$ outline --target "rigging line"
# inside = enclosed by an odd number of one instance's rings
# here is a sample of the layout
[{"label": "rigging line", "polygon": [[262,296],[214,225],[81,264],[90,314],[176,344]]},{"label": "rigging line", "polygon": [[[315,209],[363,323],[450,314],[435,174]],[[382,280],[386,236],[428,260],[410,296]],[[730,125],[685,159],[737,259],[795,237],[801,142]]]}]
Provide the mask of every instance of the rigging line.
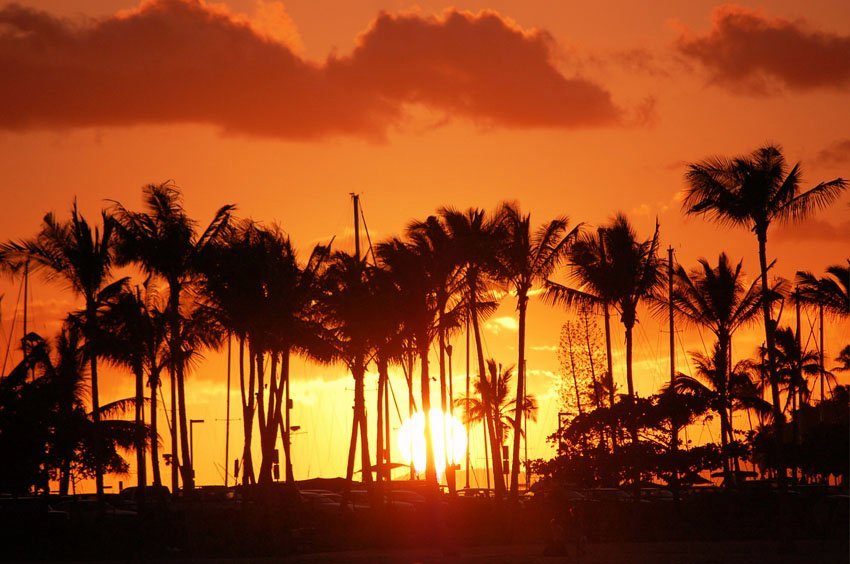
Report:
[{"label": "rigging line", "polygon": [[682,336],[682,332],[677,330],[677,336],[682,349],[682,353],[685,359],[685,365],[687,368],[688,375],[693,378],[693,370],[691,364],[692,359],[690,357],[687,353]]},{"label": "rigging line", "polygon": [[402,421],[402,418],[395,393],[392,385],[392,381],[388,373],[387,378],[387,383],[395,406],[399,421]]},{"label": "rigging line", "polygon": [[369,247],[369,252],[372,256],[373,265],[377,266],[377,260],[375,255],[371,238],[366,221],[362,203],[362,195],[359,200],[359,208],[360,214],[366,234],[367,240]]},{"label": "rigging line", "polygon": [[163,410],[169,431],[170,434],[172,431],[172,427],[171,422],[168,415],[168,409],[166,408],[166,404],[163,392],[162,391],[162,386],[160,385],[158,390],[160,395],[160,400],[162,404]]},{"label": "rigging line", "polygon": [[16,302],[7,342],[6,345],[6,351],[2,366],[2,370],[0,370],[0,376],[5,375],[7,362],[10,354],[12,339],[14,335],[14,330],[18,312],[18,307],[23,289],[23,281],[21,284]]}]

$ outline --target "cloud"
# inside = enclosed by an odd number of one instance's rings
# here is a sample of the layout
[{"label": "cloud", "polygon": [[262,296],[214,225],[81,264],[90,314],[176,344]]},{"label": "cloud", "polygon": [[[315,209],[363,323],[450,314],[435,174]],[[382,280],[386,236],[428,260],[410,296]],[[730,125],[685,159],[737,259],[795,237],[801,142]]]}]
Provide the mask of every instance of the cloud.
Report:
[{"label": "cloud", "polygon": [[530,349],[534,351],[545,352],[554,352],[558,350],[558,346],[554,345],[540,345],[538,346],[530,346]]},{"label": "cloud", "polygon": [[74,22],[16,4],[0,9],[0,71],[5,86],[0,90],[0,128],[10,130],[171,123],[214,124],[225,132],[293,139],[312,139],[343,135],[380,139],[408,118],[407,106],[418,105],[486,127],[529,128],[577,128],[618,124],[623,116],[606,89],[584,78],[567,76],[556,67],[554,39],[543,30],[523,29],[493,11],[473,13],[450,10],[439,16],[381,13],[358,38],[350,56],[330,55],[323,63],[305,60],[296,53],[299,40],[284,10],[275,3],[264,2],[256,23],[200,0],[147,0],[138,7],[104,19]]},{"label": "cloud", "polygon": [[711,30],[703,35],[684,30],[676,42],[675,47],[681,55],[702,65],[708,73],[710,82],[738,93],[762,95],[774,93],[782,87],[801,91],[817,89],[843,88],[850,84],[850,37],[813,29],[804,21],[770,17],[761,12],[733,5],[725,5],[714,9]]},{"label": "cloud", "polygon": [[825,148],[819,151],[815,157],[814,163],[824,166],[850,165],[850,139],[842,139],[834,142]]},{"label": "cloud", "polygon": [[836,225],[827,221],[815,219],[809,219],[803,223],[794,225],[783,225],[776,230],[776,237],[779,241],[802,242],[812,241],[835,242],[846,242],[850,243],[850,220],[844,221]]},{"label": "cloud", "polygon": [[497,335],[505,331],[514,332],[518,331],[518,323],[515,318],[508,316],[494,318],[486,322],[484,326],[487,330]]}]

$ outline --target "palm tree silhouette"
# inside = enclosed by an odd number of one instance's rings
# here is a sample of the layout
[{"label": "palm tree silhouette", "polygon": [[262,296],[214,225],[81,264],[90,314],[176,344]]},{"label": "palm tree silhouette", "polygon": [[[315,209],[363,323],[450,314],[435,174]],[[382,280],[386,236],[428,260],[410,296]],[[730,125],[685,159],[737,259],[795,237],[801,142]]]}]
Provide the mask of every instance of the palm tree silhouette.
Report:
[{"label": "palm tree silhouette", "polygon": [[429,354],[431,345],[439,330],[439,315],[428,260],[429,256],[423,253],[417,245],[395,238],[377,245],[377,254],[381,267],[386,270],[397,290],[399,310],[404,312],[403,334],[409,335],[420,361],[420,379],[421,407],[423,415],[426,452],[426,480],[433,489],[437,487],[437,477],[431,428],[431,416]]},{"label": "palm tree silhouette", "polygon": [[[498,257],[502,246],[503,230],[497,218],[488,218],[483,210],[471,208],[463,212],[449,208],[441,208],[440,214],[452,243],[459,268],[463,300],[467,314],[473,329],[480,375],[485,374],[485,363],[480,326],[480,320],[490,315],[498,306],[492,295],[491,288],[499,271]],[[494,487],[497,498],[502,498],[506,492],[501,458],[497,456],[493,458]],[[489,428],[492,452],[499,452],[494,428]]]},{"label": "palm tree silhouette", "polygon": [[[530,214],[523,215],[517,203],[505,203],[499,212],[499,220],[503,227],[505,235],[499,256],[501,269],[500,276],[512,285],[517,298],[518,324],[518,351],[516,405],[524,405],[525,381],[525,357],[527,310],[529,293],[534,286],[546,280],[566,256],[569,246],[579,233],[579,226],[568,231],[568,220],[565,216],[554,219],[539,227],[535,232],[531,231]],[[514,422],[510,484],[510,494],[513,499],[518,499],[520,456],[520,440],[522,425],[523,410],[519,410]]]},{"label": "palm tree silhouette", "polygon": [[[75,201],[72,207],[70,221],[60,222],[52,212],[44,217],[40,232],[32,239],[8,242],[0,246],[0,264],[17,271],[29,263],[34,271],[41,271],[48,280],[61,279],[69,285],[75,293],[84,299],[83,326],[91,385],[91,402],[94,434],[99,433],[101,409],[99,397],[98,364],[98,326],[97,313],[100,306],[106,299],[120,291],[126,279],[110,282],[111,269],[113,264],[114,223],[105,212],[101,213],[102,227],[91,227],[87,220],[79,213]],[[103,470],[100,458],[95,466],[96,491],[99,499],[103,498]]]},{"label": "palm tree silhouette", "polygon": [[332,255],[328,269],[324,276],[322,304],[325,309],[327,327],[333,338],[333,344],[339,358],[347,364],[354,380],[354,408],[352,434],[346,475],[346,479],[349,484],[353,477],[357,435],[359,428],[362,480],[371,487],[372,476],[368,438],[365,397],[365,373],[373,343],[374,328],[370,327],[380,316],[376,311],[369,279],[369,271],[365,258],[354,257],[342,252],[337,252]]},{"label": "palm tree silhouette", "polygon": [[[159,276],[167,282],[169,289],[167,311],[169,322],[170,373],[172,380],[172,491],[177,494],[177,468],[182,469],[183,487],[190,494],[194,488],[194,476],[189,451],[184,374],[185,364],[180,360],[184,352],[181,340],[181,324],[184,318],[181,312],[181,301],[197,279],[199,259],[205,248],[219,238],[227,225],[234,205],[223,206],[215,213],[212,221],[199,235],[196,231],[196,224],[185,212],[180,191],[171,181],[157,185],[149,185],[143,188],[143,198],[147,212],[132,212],[116,201],[113,210],[118,238],[117,257],[121,264],[136,263],[146,274]],[[179,417],[179,443],[182,466],[177,456],[178,425],[173,421]],[[177,401],[177,409],[173,408],[175,396]]]},{"label": "palm tree silhouette", "polygon": [[[689,165],[685,176],[688,186],[684,194],[683,207],[687,214],[702,215],[721,224],[750,228],[757,237],[762,287],[769,288],[768,279],[767,237],[771,223],[799,222],[817,210],[832,203],[847,186],[847,182],[840,178],[821,183],[807,190],[801,190],[801,170],[798,162],[789,170],[780,146],[766,145],[745,156],[730,158],[714,157]],[[773,375],[775,371],[775,323],[772,318],[771,302],[766,294],[762,302],[762,313],[764,318],[768,373]],[[784,486],[785,478],[781,452],[781,439],[784,420],[780,407],[778,382],[771,376],[771,390],[777,446],[780,484]]]},{"label": "palm tree silhouette", "polygon": [[[500,458],[507,430],[511,429],[516,432],[516,420],[524,416],[536,421],[537,405],[536,398],[531,393],[523,397],[522,410],[515,409],[518,404],[512,393],[511,386],[514,368],[513,366],[503,368],[493,359],[487,359],[487,371],[483,377],[476,378],[474,385],[476,396],[468,397],[463,396],[455,401],[456,406],[462,408],[465,423],[483,422],[486,429],[494,434],[492,442],[500,447],[491,452],[491,461]],[[522,428],[518,432],[523,435]]]},{"label": "palm tree silhouette", "polygon": [[[613,306],[620,314],[620,318],[625,330],[626,358],[626,371],[628,396],[633,402],[635,398],[632,361],[633,329],[637,319],[637,307],[640,301],[653,296],[662,283],[659,259],[657,253],[659,246],[659,228],[657,223],[652,239],[639,242],[635,232],[625,215],[617,214],[608,226],[601,228],[595,236],[581,236],[572,246],[569,252],[569,261],[574,279],[580,283],[582,291],[577,292],[555,284],[549,284],[549,301],[566,303],[583,302],[602,302]],[[633,442],[638,442],[637,429],[632,425],[630,432]]]},{"label": "palm tree silhouette", "polygon": [[[706,259],[699,259],[700,266],[689,273],[681,265],[675,270],[672,300],[674,311],[687,322],[710,329],[716,339],[716,350],[709,362],[701,356],[699,361],[706,369],[703,374],[713,373],[711,380],[715,385],[717,409],[721,412],[724,453],[727,442],[733,440],[729,414],[732,359],[732,337],[738,328],[752,321],[759,314],[761,303],[761,290],[758,279],[747,286],[743,281],[742,260],[733,267],[725,253],[720,253],[716,266],[711,266]],[[724,472],[729,476],[728,457],[724,454]],[[659,298],[660,309],[666,310],[667,300]],[[769,290],[778,297],[778,286]]]},{"label": "palm tree silhouette", "polygon": [[797,283],[800,297],[803,302],[822,306],[827,311],[835,315],[845,317],[850,316],[850,267],[843,267],[837,264],[829,266],[826,270],[826,276],[819,278],[809,271],[797,271]]},{"label": "palm tree silhouette", "polygon": [[710,356],[695,352],[691,353],[697,375],[696,379],[678,372],[673,383],[673,389],[678,393],[687,393],[704,399],[712,410],[719,414],[721,422],[722,463],[724,476],[724,485],[728,487],[736,483],[729,465],[730,460],[729,443],[735,440],[732,416],[735,408],[754,409],[762,416],[770,410],[770,405],[763,401],[757,388],[749,377],[750,364],[746,361],[739,362],[734,367],[730,367],[728,353],[718,339]]}]

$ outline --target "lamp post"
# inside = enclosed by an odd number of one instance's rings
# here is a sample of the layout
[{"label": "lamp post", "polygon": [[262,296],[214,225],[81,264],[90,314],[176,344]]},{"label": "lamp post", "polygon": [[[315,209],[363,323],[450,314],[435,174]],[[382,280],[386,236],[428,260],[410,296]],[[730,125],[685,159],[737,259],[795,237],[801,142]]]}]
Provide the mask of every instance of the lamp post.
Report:
[{"label": "lamp post", "polygon": [[194,425],[198,423],[204,423],[204,419],[190,419],[190,459],[189,463],[193,480],[195,476],[194,465],[194,450],[193,433]]}]

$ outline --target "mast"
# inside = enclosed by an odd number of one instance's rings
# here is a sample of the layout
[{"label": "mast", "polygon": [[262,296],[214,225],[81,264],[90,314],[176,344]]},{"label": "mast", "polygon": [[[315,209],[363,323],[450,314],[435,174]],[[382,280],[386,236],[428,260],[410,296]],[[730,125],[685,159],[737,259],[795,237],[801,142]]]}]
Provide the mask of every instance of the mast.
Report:
[{"label": "mast", "polygon": [[465,358],[466,362],[466,407],[467,413],[465,414],[466,434],[467,443],[466,452],[466,458],[465,487],[467,490],[470,486],[470,451],[471,447],[470,424],[468,415],[470,387],[470,346],[469,323],[469,317],[467,312],[466,321],[466,354]]},{"label": "mast", "polygon": [[[668,293],[669,337],[670,363],[670,386],[672,391],[675,383],[675,337],[673,297],[674,263],[673,253],[675,253],[671,244],[667,249],[668,253]],[[678,429],[674,420],[671,420],[672,432],[672,450],[677,450],[678,446]]]},{"label": "mast", "polygon": [[229,462],[229,448],[230,426],[230,410],[231,388],[231,356],[232,336],[228,331],[227,354],[227,382],[226,405],[226,428],[225,451],[225,462],[224,466],[225,482],[225,488],[228,488],[229,478],[228,464]]}]

